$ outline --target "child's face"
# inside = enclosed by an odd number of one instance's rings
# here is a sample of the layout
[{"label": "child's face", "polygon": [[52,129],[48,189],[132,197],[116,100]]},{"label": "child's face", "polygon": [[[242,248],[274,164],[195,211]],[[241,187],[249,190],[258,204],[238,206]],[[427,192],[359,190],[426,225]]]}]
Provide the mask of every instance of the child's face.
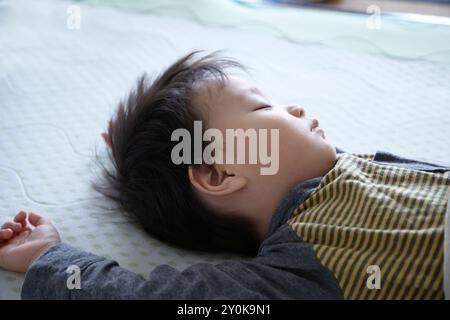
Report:
[{"label": "child's face", "polygon": [[[333,167],[336,159],[335,147],[328,142],[322,130],[311,130],[319,124],[317,120],[307,116],[304,108],[297,105],[278,105],[268,99],[252,84],[240,78],[230,77],[224,88],[220,88],[212,82],[199,88],[193,102],[196,106],[200,105],[200,111],[206,127],[220,129],[225,138],[225,130],[241,128],[245,130],[252,128],[257,130],[262,129],[279,129],[279,166],[278,173],[272,176],[261,176],[260,164],[237,164],[227,165],[230,171],[245,176],[250,182],[259,183],[263,182],[271,186],[288,190],[301,181],[324,174]],[[270,143],[270,134],[268,134],[268,143]],[[270,144],[266,150],[271,151]]]}]

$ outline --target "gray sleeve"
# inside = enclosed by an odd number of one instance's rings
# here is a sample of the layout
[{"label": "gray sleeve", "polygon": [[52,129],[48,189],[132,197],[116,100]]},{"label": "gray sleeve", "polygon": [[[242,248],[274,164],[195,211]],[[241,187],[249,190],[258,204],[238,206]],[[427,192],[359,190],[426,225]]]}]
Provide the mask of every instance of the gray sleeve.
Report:
[{"label": "gray sleeve", "polygon": [[[194,265],[181,272],[167,265],[160,265],[152,271],[148,279],[122,268],[114,261],[88,253],[65,244],[60,244],[51,248],[31,265],[26,275],[22,290],[22,299],[250,299],[335,298],[339,295],[331,290],[327,290],[327,286],[320,283],[324,281],[321,274],[317,274],[316,269],[308,275],[308,272],[298,273],[251,260],[235,261],[226,262],[216,265],[204,263]],[[67,282],[69,275],[66,271],[70,265],[77,265],[80,269],[80,289],[68,289]],[[308,258],[301,262],[308,264]]]},{"label": "gray sleeve", "polygon": [[373,161],[381,163],[395,165],[401,167],[417,170],[427,171],[434,172],[441,172],[450,170],[450,166],[449,166],[416,160],[403,157],[388,152],[382,151],[377,151],[373,160]]}]

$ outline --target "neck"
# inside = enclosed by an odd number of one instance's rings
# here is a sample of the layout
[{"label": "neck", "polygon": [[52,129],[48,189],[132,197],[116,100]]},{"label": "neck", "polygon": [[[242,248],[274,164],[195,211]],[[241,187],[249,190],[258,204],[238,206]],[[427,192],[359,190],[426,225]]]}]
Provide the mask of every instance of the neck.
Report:
[{"label": "neck", "polygon": [[248,213],[251,219],[253,226],[253,230],[252,230],[255,234],[257,241],[261,243],[267,238],[270,225],[273,216],[279,204],[283,197],[283,194],[279,193],[281,194],[275,197],[273,193],[270,197],[266,197],[265,199],[271,199],[268,201],[263,201],[260,199],[264,199],[264,196],[260,196],[256,199],[255,199],[250,202],[253,204]]}]

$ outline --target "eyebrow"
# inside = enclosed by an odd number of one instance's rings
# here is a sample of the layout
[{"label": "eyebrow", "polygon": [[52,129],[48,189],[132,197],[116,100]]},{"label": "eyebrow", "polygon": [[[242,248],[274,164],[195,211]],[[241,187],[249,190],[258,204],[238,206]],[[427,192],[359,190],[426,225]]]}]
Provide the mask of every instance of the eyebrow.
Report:
[{"label": "eyebrow", "polygon": [[[269,100],[268,99],[259,89],[260,88],[255,87],[251,87],[246,90],[250,93],[252,93],[258,95],[265,100]],[[253,106],[252,109],[254,108]],[[264,102],[263,103],[264,105]]]},{"label": "eyebrow", "polygon": [[265,98],[265,97],[260,90],[256,87],[251,87],[249,90],[250,93],[254,93],[255,94],[260,95],[260,96]]}]

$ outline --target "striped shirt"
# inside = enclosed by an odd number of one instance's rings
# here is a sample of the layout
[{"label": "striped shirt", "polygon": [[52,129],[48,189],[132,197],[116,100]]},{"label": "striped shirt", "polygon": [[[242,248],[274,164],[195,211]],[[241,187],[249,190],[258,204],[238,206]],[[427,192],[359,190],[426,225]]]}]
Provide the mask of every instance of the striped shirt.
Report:
[{"label": "striped shirt", "polygon": [[331,271],[337,280],[345,299],[444,299],[443,282],[443,249],[446,206],[450,190],[450,171],[430,172],[394,166],[373,161],[374,154],[359,154],[339,153],[335,167],[324,176],[319,185],[301,204],[296,207],[289,219],[288,223],[302,241],[311,244],[321,264]]}]

